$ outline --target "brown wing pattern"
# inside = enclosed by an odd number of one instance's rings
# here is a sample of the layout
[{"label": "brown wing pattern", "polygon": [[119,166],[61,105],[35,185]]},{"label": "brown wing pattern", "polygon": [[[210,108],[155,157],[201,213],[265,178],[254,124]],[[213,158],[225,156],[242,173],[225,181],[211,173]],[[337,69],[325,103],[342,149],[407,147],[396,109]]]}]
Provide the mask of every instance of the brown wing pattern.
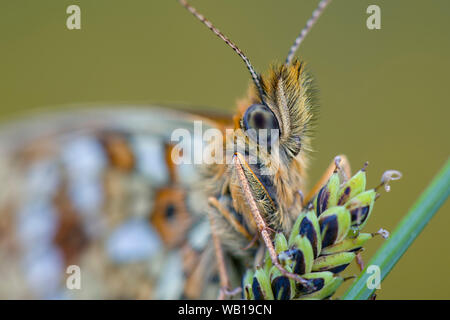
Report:
[{"label": "brown wing pattern", "polygon": [[[0,277],[0,298],[145,298],[177,299],[182,298],[215,298],[217,294],[214,256],[209,239],[209,224],[203,212],[206,202],[196,181],[198,168],[194,165],[175,166],[167,155],[171,151],[170,134],[176,128],[192,129],[194,117],[188,114],[157,108],[136,108],[124,106],[120,108],[92,109],[35,117],[9,125],[0,130]],[[81,273],[81,289],[69,289],[65,283],[71,275],[66,272],[69,265],[79,266]]]}]

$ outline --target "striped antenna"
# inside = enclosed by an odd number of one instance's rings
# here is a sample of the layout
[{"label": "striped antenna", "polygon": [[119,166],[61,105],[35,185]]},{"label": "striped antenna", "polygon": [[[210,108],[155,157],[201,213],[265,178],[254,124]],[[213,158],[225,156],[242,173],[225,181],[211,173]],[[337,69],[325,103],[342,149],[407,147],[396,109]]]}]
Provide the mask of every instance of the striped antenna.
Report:
[{"label": "striped antenna", "polygon": [[261,99],[263,99],[263,91],[260,83],[259,76],[254,69],[249,60],[241,50],[230,40],[208,20],[194,8],[185,0],[179,0],[180,4],[186,8],[190,12],[199,20],[203,23],[215,34],[220,38],[228,45],[242,58],[246,65],[250,73],[254,83],[259,91]]},{"label": "striped antenna", "polygon": [[295,39],[294,43],[291,47],[285,62],[285,65],[289,65],[291,63],[294,56],[300,45],[315,23],[323,12],[326,7],[332,0],[321,0],[319,3],[317,8],[313,11],[312,15],[308,21],[307,21],[306,25],[301,31],[297,38]]}]

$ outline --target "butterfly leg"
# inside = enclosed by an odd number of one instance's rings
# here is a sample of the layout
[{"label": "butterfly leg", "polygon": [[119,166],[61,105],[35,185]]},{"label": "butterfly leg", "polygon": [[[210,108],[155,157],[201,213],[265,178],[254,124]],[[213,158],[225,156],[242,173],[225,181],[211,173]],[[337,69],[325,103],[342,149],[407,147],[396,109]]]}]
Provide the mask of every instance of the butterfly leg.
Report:
[{"label": "butterfly leg", "polygon": [[214,197],[210,197],[207,202],[216,209],[218,213],[226,219],[235,230],[241,234],[250,241],[254,243],[254,238],[245,228],[234,216],[232,212],[221,203],[218,199]]},{"label": "butterfly leg", "polygon": [[218,298],[220,300],[224,300],[227,296],[229,297],[238,293],[239,293],[241,288],[237,288],[233,290],[230,290],[231,285],[230,284],[228,273],[226,268],[225,259],[223,251],[218,234],[217,233],[215,222],[213,215],[209,214],[210,223],[211,227],[211,233],[213,241],[215,252],[220,281],[220,285],[221,287]]},{"label": "butterfly leg", "polygon": [[249,183],[245,175],[243,165],[244,160],[242,156],[238,153],[236,153],[233,158],[234,165],[236,170],[237,176],[244,195],[248,203],[249,208],[257,227],[259,233],[266,247],[269,252],[270,257],[274,266],[278,268],[283,275],[296,281],[307,287],[310,287],[310,283],[305,279],[296,274],[289,272],[280,265],[277,254],[269,232],[271,230],[267,224],[264,220],[259,210],[255,200],[251,191]]},{"label": "butterfly leg", "polygon": [[351,175],[351,171],[350,164],[347,157],[344,155],[340,155],[335,157],[333,161],[328,167],[325,172],[319,180],[305,197],[303,203],[305,207],[308,204],[324,185],[326,184],[330,177],[336,169],[340,170],[344,181],[348,180]]},{"label": "butterfly leg", "polygon": [[184,245],[183,250],[185,260],[189,259],[193,262],[187,262],[192,265],[185,267],[186,280],[184,290],[184,297],[188,299],[200,299],[205,288],[214,276],[215,270],[211,266],[214,262],[215,257],[214,254],[214,248],[209,243],[200,254],[196,253],[194,249],[187,244]]}]

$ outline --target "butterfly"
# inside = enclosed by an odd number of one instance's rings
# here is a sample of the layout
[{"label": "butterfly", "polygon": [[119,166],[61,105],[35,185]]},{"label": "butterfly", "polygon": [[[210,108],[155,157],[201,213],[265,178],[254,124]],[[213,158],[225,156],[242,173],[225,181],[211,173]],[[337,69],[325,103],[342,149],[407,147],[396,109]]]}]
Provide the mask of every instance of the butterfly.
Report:
[{"label": "butterfly", "polygon": [[[302,208],[322,186],[332,171],[332,165],[308,195],[304,191],[312,133],[317,116],[316,88],[305,63],[294,58],[296,51],[320,15],[331,0],[322,0],[292,46],[284,63],[276,65],[264,76],[256,72],[246,55],[229,39],[185,0],[178,1],[239,55],[250,72],[252,83],[247,97],[239,102],[235,117],[211,116],[153,106],[145,109],[132,106],[81,109],[14,122],[0,129],[0,174],[3,182],[0,195],[0,298],[119,298],[170,299],[230,297],[238,293],[243,271],[267,250],[273,254],[272,231],[289,231]],[[194,134],[184,138],[183,145],[193,145],[191,155],[173,139],[173,133],[181,128],[193,134],[199,121],[205,129],[215,129],[225,138],[206,141]],[[205,150],[214,157],[220,154],[232,155],[225,160],[205,164],[179,160]],[[69,266],[79,266],[80,289],[68,289],[73,276],[67,271]],[[301,277],[290,273],[279,266],[282,273],[301,282]]]}]

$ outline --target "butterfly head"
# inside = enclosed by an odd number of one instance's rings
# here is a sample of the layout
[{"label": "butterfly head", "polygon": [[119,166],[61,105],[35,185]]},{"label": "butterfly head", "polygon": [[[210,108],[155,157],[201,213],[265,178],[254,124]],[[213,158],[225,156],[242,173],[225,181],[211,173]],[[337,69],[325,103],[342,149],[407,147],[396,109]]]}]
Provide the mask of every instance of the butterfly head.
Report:
[{"label": "butterfly head", "polygon": [[241,104],[239,127],[245,131],[250,139],[257,143],[262,141],[261,136],[257,134],[261,130],[267,130],[267,133],[261,132],[267,135],[267,144],[272,146],[275,142],[280,148],[281,155],[289,161],[296,157],[301,150],[310,151],[310,134],[317,116],[317,104],[315,100],[315,88],[312,78],[302,62],[296,60],[288,65],[281,65],[272,67],[267,76],[260,76],[261,92],[253,85],[248,98]]}]

